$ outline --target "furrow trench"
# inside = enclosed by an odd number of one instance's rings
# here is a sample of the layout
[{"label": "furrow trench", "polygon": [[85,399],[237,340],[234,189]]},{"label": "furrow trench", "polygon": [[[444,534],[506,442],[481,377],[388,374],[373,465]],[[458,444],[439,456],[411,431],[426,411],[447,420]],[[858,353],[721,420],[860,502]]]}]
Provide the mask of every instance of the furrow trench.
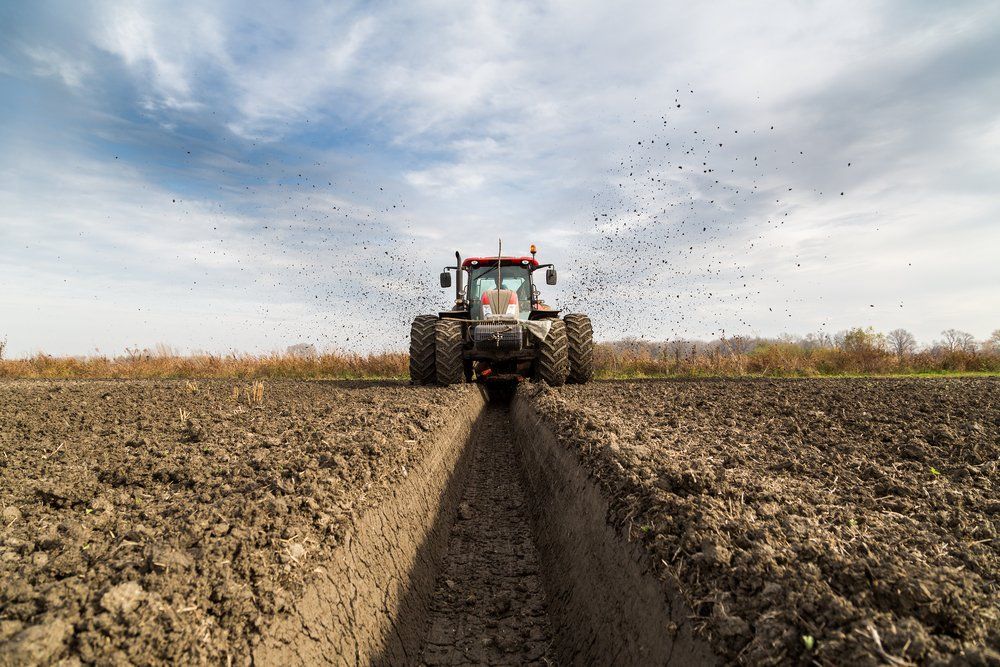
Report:
[{"label": "furrow trench", "polygon": [[430,604],[428,624],[421,660],[426,665],[487,664],[553,664],[552,630],[541,580],[540,563],[528,518],[528,502],[523,486],[508,411],[502,407],[491,405],[486,408],[472,446],[471,469]]},{"label": "furrow trench", "polygon": [[657,578],[645,552],[619,535],[607,522],[608,505],[596,483],[519,395],[508,405],[473,401],[439,440],[436,453],[401,484],[393,501],[364,516],[339,558],[305,594],[275,640],[257,651],[256,662],[412,665],[525,664],[714,664],[717,660],[706,644],[694,637],[687,619],[692,615],[668,584]]}]

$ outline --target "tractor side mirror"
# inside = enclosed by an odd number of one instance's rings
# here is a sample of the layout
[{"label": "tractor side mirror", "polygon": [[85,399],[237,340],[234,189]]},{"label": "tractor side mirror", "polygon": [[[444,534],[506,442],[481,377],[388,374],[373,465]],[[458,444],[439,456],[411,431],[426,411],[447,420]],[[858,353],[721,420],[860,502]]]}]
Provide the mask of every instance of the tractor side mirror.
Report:
[{"label": "tractor side mirror", "polygon": [[557,285],[557,273],[555,267],[546,269],[546,284],[551,285]]},{"label": "tractor side mirror", "polygon": [[450,288],[452,285],[452,280],[450,272],[445,271],[440,274],[440,284],[442,288]]}]

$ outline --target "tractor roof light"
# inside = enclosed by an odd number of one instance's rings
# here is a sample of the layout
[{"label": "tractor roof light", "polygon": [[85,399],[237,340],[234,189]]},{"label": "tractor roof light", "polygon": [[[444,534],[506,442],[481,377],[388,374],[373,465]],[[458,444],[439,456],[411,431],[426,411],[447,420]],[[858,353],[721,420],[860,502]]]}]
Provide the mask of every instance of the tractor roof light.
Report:
[{"label": "tractor roof light", "polygon": [[535,244],[531,244],[530,247],[530,253],[533,257],[536,253],[536,248]]}]

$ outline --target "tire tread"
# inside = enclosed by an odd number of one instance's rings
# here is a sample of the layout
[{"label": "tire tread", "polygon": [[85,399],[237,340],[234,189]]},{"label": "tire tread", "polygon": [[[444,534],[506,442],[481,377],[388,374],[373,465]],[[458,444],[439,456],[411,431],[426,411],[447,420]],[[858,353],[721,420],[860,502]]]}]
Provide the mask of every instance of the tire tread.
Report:
[{"label": "tire tread", "polygon": [[594,355],[593,330],[590,318],[584,314],[568,314],[563,318],[566,326],[569,349],[569,369],[568,382],[582,384],[588,382],[593,378],[594,370]]},{"label": "tire tread", "polygon": [[462,336],[462,326],[460,322],[445,320],[439,320],[435,326],[436,353],[435,358],[437,384],[443,385],[458,384],[465,382],[465,369],[462,356],[463,341]]},{"label": "tire tread", "polygon": [[566,381],[569,371],[568,342],[565,323],[561,320],[555,319],[546,337],[539,345],[539,351],[537,365],[537,378],[552,386],[562,386]]},{"label": "tire tread", "polygon": [[409,356],[409,368],[411,383],[419,385],[425,385],[435,381],[435,325],[439,318],[433,315],[419,315],[413,321],[411,325]]}]

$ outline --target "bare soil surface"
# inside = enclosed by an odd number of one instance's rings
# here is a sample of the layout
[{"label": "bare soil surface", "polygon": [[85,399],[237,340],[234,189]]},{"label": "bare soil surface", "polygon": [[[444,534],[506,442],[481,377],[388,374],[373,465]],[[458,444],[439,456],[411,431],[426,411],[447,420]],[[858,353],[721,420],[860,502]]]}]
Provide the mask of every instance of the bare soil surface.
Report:
[{"label": "bare soil surface", "polygon": [[[405,507],[436,541],[413,556],[424,568],[393,631],[426,632],[420,659],[427,664],[508,664],[553,661],[553,619],[593,617],[592,647],[604,635],[621,637],[653,606],[685,612],[662,629],[699,640],[725,661],[752,664],[1000,664],[1000,381],[993,379],[897,380],[798,380],[608,382],[582,386],[521,388],[521,440],[516,442],[503,407],[489,406],[474,429],[468,452],[455,437],[447,464],[440,444],[462,414],[468,431],[479,401],[476,387],[416,388],[397,383],[267,382],[261,401],[231,382],[4,382],[0,392],[0,664],[245,664],[275,641],[288,647],[296,637],[278,636],[276,620],[301,617],[301,601],[323,581],[354,604],[362,587],[404,596],[410,565],[382,566],[342,587],[328,568],[346,553],[369,563],[364,546],[389,553],[403,537],[394,529]],[[518,458],[544,429],[549,462],[561,460],[561,476],[533,476],[536,494],[526,497]],[[562,537],[590,535],[591,562],[565,545],[538,552],[530,531],[533,522]],[[615,608],[638,607],[626,614],[603,613],[593,599],[608,585],[623,590]],[[608,583],[620,558],[632,559],[631,586]],[[563,508],[554,526],[537,521],[540,507]],[[325,626],[303,621],[285,632],[323,634]],[[528,477],[541,460],[525,456],[523,472]],[[343,623],[331,602],[327,626]],[[591,488],[587,503],[566,489]],[[546,604],[549,587],[567,608]],[[604,563],[605,574],[596,576],[589,562]]]},{"label": "bare soil surface", "polygon": [[509,416],[505,408],[492,405],[487,408],[476,437],[469,481],[454,524],[430,608],[430,618],[422,658],[424,665],[490,664],[495,665],[554,664],[551,646],[552,636],[541,579],[538,553],[533,540]]},{"label": "bare soil surface", "polygon": [[316,566],[328,559],[358,515],[391,493],[396,482],[426,457],[436,432],[461,401],[468,400],[475,388],[416,388],[397,383],[355,383],[267,382],[259,404],[231,382],[38,382],[0,383],[0,664],[49,664],[61,661],[108,664],[244,664],[276,615],[290,608]]},{"label": "bare soil surface", "polygon": [[545,387],[528,388],[526,399],[597,481],[611,504],[609,520],[628,538],[644,545],[667,590],[678,590],[696,616],[697,633],[709,640],[725,660],[751,664],[1000,664],[1000,381],[993,379],[902,380],[825,380],[608,382],[553,390]]}]

